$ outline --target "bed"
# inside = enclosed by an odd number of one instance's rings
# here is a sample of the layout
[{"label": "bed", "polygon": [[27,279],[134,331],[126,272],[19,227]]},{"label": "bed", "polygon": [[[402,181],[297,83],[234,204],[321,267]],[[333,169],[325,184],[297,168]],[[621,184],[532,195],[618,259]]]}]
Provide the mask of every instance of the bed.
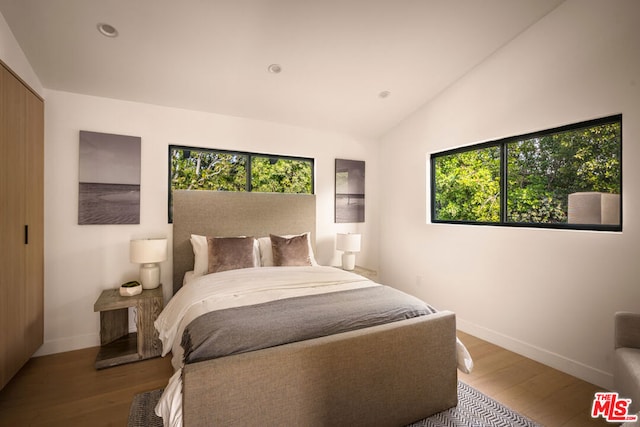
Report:
[{"label": "bed", "polygon": [[[394,299],[393,290],[337,268],[318,266],[312,258],[312,266],[278,267],[262,267],[223,271],[197,278],[182,288],[186,273],[193,271],[195,263],[192,236],[271,236],[287,236],[291,241],[305,235],[312,255],[315,248],[315,195],[175,191],[173,197],[173,279],[174,295],[157,322],[163,344],[163,355],[172,350],[175,372],[156,408],[165,425],[178,426],[254,425],[267,426],[297,425],[312,426],[357,425],[403,426],[457,405],[457,367],[470,365],[465,349],[456,337],[455,314],[448,311],[440,311],[380,324],[341,330],[335,333],[255,349],[245,348],[212,359],[199,357],[191,344],[205,334],[195,326],[220,324],[220,317],[204,318],[223,314],[236,319],[236,310],[260,308],[268,318],[283,313],[283,303],[297,302],[300,313],[331,303],[323,300],[339,295],[343,301],[346,295],[366,295],[366,301],[389,300],[388,294],[372,295],[377,292],[391,292]],[[269,279],[274,274],[268,293],[276,295],[263,300],[262,283],[259,294],[247,280],[257,274]],[[258,312],[252,310],[248,329],[259,331],[264,323]],[[298,284],[302,276],[323,278],[302,290]],[[230,332],[228,341],[233,345],[245,342],[242,333]],[[229,283],[237,284],[245,291],[230,290]],[[176,307],[181,300],[190,310],[186,316],[185,309]],[[201,291],[214,297],[199,301]],[[180,327],[166,318],[181,319]],[[269,328],[258,335],[270,335]],[[172,337],[166,327],[172,324]],[[189,363],[183,364],[183,358],[191,358]],[[291,315],[279,315],[282,321]],[[283,329],[296,329],[287,324]]]}]

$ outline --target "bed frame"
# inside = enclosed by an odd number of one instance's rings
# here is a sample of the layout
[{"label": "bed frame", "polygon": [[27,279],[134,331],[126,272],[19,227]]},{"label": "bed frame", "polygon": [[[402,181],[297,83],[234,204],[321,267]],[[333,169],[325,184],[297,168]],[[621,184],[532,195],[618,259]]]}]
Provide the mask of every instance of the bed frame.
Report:
[{"label": "bed frame", "polygon": [[[187,365],[183,370],[183,421],[185,426],[253,425],[268,426],[297,425],[311,426],[356,425],[403,426],[457,405],[456,325],[454,312],[443,311],[436,314],[368,328]],[[181,287],[184,273],[193,267],[193,254],[189,240],[190,234],[217,236],[292,234],[310,231],[315,240],[315,195],[192,191],[173,191],[173,229],[174,293]]]}]

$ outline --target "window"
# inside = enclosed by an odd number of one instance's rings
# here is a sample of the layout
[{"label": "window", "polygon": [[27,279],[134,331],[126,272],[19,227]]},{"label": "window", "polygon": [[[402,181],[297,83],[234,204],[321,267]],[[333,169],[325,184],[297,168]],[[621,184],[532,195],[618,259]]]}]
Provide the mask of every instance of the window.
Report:
[{"label": "window", "polygon": [[310,158],[305,158],[231,151],[170,145],[169,150],[169,222],[172,222],[172,190],[177,189],[226,191],[243,191],[266,192],[299,193],[314,194],[314,160]]},{"label": "window", "polygon": [[443,152],[431,154],[431,218],[434,223],[461,223],[618,231],[622,230],[621,199],[622,175],[621,171],[622,127],[622,115],[617,115],[600,119]]}]

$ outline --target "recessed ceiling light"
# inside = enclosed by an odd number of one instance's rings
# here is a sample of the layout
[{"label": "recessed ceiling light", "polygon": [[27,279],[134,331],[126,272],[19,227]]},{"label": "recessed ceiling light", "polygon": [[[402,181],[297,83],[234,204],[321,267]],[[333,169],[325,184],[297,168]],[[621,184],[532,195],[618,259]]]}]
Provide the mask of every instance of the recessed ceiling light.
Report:
[{"label": "recessed ceiling light", "polygon": [[267,70],[271,73],[277,74],[281,72],[282,71],[282,67],[278,64],[272,64],[268,66]]},{"label": "recessed ceiling light", "polygon": [[384,98],[382,99],[389,97],[391,93],[390,91],[384,90],[386,91],[381,91],[378,95],[379,98]]},{"label": "recessed ceiling light", "polygon": [[116,37],[118,36],[118,32],[116,28],[111,25],[104,23],[98,23],[97,27],[100,33],[107,37],[112,37],[110,38]]}]

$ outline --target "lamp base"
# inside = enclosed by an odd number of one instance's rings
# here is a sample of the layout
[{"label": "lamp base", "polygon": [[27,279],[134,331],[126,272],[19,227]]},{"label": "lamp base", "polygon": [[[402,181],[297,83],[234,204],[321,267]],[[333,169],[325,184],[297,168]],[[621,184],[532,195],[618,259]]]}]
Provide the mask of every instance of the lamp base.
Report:
[{"label": "lamp base", "polygon": [[140,281],[143,289],[153,289],[157,288],[160,284],[160,266],[156,263],[149,263],[145,264],[141,264],[140,271]]},{"label": "lamp base", "polygon": [[342,255],[342,268],[349,271],[354,270],[355,266],[355,253],[351,252],[344,252]]}]

